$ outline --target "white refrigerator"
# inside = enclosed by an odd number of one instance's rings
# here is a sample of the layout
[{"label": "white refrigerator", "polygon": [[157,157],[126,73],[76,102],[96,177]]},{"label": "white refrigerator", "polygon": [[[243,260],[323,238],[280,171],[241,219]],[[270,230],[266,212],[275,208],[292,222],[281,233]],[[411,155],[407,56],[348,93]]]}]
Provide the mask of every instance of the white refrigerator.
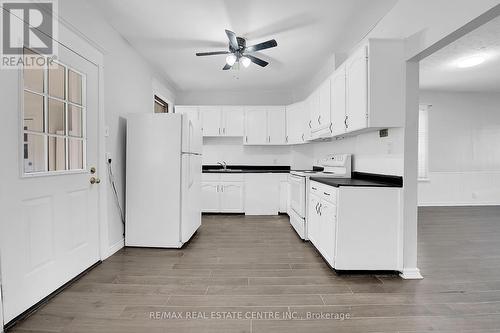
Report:
[{"label": "white refrigerator", "polygon": [[201,224],[202,130],[198,113],[178,114],[174,113],[160,114],[130,114],[127,118],[126,185],[125,246],[172,248],[179,248],[190,239]]}]

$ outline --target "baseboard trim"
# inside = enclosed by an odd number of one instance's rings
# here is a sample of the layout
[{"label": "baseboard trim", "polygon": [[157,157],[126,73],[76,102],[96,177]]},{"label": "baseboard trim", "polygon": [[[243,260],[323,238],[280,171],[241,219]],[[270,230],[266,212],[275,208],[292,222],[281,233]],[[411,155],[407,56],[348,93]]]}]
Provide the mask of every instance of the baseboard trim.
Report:
[{"label": "baseboard trim", "polygon": [[418,206],[421,207],[458,207],[477,206],[499,206],[500,202],[463,202],[459,203],[453,202],[431,202],[429,203],[419,203]]},{"label": "baseboard trim", "polygon": [[125,241],[126,240],[122,239],[117,242],[109,247],[103,257],[102,260],[104,260],[108,258],[117,252],[125,246]]},{"label": "baseboard trim", "polygon": [[400,276],[401,278],[410,280],[411,279],[423,279],[423,277],[421,274],[419,269],[417,268],[413,268],[411,269],[403,269],[403,270],[400,274]]}]

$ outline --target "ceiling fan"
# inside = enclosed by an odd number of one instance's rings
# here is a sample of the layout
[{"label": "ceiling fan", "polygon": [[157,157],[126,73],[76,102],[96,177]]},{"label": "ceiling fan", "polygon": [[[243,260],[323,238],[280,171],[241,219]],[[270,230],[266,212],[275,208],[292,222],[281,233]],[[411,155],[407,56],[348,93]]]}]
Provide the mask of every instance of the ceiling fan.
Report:
[{"label": "ceiling fan", "polygon": [[237,63],[241,63],[245,68],[249,66],[251,62],[252,62],[262,67],[268,66],[268,62],[265,61],[248,53],[255,52],[270,48],[276,47],[278,42],[274,39],[251,46],[246,46],[246,39],[241,37],[237,37],[235,33],[229,30],[225,30],[227,36],[229,40],[229,51],[220,51],[196,53],[197,56],[223,55],[227,54],[226,60],[226,64],[223,68],[223,70],[229,70]]}]

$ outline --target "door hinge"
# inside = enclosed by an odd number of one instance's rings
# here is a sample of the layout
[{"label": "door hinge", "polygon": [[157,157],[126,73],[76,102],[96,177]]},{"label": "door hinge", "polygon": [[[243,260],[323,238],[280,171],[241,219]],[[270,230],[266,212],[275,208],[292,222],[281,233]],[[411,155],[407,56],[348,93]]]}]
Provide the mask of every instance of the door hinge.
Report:
[{"label": "door hinge", "polygon": [[288,134],[285,138],[285,140],[288,144]]}]

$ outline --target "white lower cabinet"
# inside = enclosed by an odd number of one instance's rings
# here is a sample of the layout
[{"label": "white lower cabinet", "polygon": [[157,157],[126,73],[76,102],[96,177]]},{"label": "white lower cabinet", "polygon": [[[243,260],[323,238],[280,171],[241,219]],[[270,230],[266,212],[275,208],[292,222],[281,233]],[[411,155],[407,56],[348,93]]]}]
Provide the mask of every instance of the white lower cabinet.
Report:
[{"label": "white lower cabinet", "polygon": [[286,213],[288,204],[288,174],[270,173],[247,173],[235,174],[213,173],[203,173],[202,182],[202,212],[207,213],[244,213],[247,215],[276,215],[279,213]]},{"label": "white lower cabinet", "polygon": [[308,236],[310,240],[328,263],[337,270],[389,270],[400,271],[402,267],[403,252],[402,245],[401,200],[401,188],[393,187],[334,187],[311,181],[310,187],[308,223]]},{"label": "white lower cabinet", "polygon": [[238,181],[240,182],[220,182],[220,200],[221,198],[220,212],[233,213],[240,213],[244,212],[244,182]]},{"label": "white lower cabinet", "polygon": [[201,186],[202,190],[202,212],[219,212],[220,207],[219,184],[218,180],[214,182],[210,181],[203,181]]},{"label": "white lower cabinet", "polygon": [[215,174],[203,174],[202,189],[202,212],[213,213],[244,213],[245,209],[244,206],[244,175],[242,174],[235,175]]}]

